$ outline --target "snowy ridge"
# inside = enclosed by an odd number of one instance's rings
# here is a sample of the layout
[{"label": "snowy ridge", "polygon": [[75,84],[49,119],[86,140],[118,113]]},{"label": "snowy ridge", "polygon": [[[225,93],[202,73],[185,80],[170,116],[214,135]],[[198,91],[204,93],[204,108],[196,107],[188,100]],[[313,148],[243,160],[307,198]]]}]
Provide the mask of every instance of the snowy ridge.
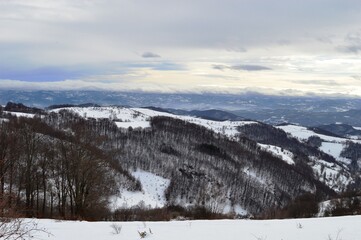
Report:
[{"label": "snowy ridge", "polygon": [[217,133],[220,133],[229,137],[234,138],[238,133],[237,127],[242,125],[249,124],[258,124],[254,121],[215,121],[198,118],[190,116],[184,116],[142,108],[133,108],[117,107],[113,106],[114,107],[74,107],[55,109],[51,111],[58,112],[64,109],[72,111],[86,118],[108,118],[114,121],[118,127],[122,128],[126,128],[130,127],[135,128],[145,128],[150,127],[150,121],[149,123],[151,117],[161,116],[170,117],[182,120],[202,126],[212,130]]},{"label": "snowy ridge", "polygon": [[293,153],[287,150],[281,148],[281,147],[270,145],[262,144],[258,143],[258,144],[262,149],[271,153],[275,156],[280,158],[287,163],[291,165],[294,165],[295,163],[293,159],[294,156]]},{"label": "snowy ridge", "polygon": [[185,116],[170,114],[171,113],[158,112],[153,110],[141,108],[135,108],[135,110],[140,112],[150,117],[159,116],[164,116],[176,118],[205,127],[212,130],[217,133],[220,133],[227,136],[232,138],[234,137],[239,133],[237,129],[238,126],[249,124],[257,124],[257,122],[253,121],[215,121],[198,118],[190,116]]},{"label": "snowy ridge", "polygon": [[[325,135],[317,133],[306,128],[306,127],[294,125],[286,125],[282,126],[277,126],[277,128],[281,129],[290,134],[294,137],[301,140],[306,140],[311,136],[317,136],[321,138],[323,140],[327,142],[334,142],[343,143],[350,140],[350,139],[343,138],[330,136]],[[352,140],[352,141],[361,143],[361,141],[356,140]]]},{"label": "snowy ridge", "polygon": [[14,116],[21,117],[32,118],[36,115],[34,114],[26,113],[18,112],[14,112],[4,111],[5,114],[10,114]]},{"label": "snowy ridge", "polygon": [[149,117],[135,110],[130,108],[120,107],[71,107],[67,108],[63,108],[51,110],[53,112],[58,112],[62,110],[68,110],[78,114],[85,118],[92,118],[99,119],[106,118],[115,121],[118,127],[131,127],[135,128],[140,127],[149,127]]}]

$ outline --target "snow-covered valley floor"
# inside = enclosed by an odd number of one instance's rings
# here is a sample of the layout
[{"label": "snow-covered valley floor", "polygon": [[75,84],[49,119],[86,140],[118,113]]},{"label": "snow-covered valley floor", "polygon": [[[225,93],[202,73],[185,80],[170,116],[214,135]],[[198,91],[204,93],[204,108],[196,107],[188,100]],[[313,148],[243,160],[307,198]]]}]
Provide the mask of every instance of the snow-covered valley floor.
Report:
[{"label": "snow-covered valley floor", "polygon": [[[361,240],[361,216],[346,216],[342,217],[303,219],[275,220],[220,220],[198,221],[145,222],[97,222],[75,221],[39,220],[39,227],[45,227],[51,235],[43,233],[35,234],[36,239],[61,240],[116,240],[114,239],[132,240],[141,239],[139,232],[147,231],[147,236],[143,239],[166,240],[237,240],[328,240]],[[110,226],[113,224],[121,228],[119,235],[114,233],[114,229]]]}]

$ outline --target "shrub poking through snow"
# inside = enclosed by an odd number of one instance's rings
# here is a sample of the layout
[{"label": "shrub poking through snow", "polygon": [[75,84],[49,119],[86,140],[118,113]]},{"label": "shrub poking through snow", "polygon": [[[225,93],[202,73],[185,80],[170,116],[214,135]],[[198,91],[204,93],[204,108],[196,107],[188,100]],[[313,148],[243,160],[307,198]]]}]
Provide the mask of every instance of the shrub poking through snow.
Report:
[{"label": "shrub poking through snow", "polygon": [[138,231],[139,236],[143,239],[144,238],[148,237],[149,235],[153,234],[151,229],[149,227],[149,232],[145,231],[147,230],[142,231]]},{"label": "shrub poking through snow", "polygon": [[122,225],[114,223],[109,226],[113,229],[112,233],[117,235],[121,233],[122,227]]},{"label": "shrub poking through snow", "polygon": [[144,238],[148,235],[146,231],[138,231],[139,234],[141,238]]}]

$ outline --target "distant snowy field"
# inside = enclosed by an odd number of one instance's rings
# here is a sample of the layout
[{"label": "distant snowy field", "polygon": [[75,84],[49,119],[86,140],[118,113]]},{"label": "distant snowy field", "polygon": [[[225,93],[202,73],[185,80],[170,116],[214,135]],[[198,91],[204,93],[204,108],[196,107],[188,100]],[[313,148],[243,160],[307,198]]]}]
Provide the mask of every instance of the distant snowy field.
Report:
[{"label": "distant snowy field", "polygon": [[[94,222],[76,221],[38,220],[40,227],[44,227],[52,234],[39,233],[35,234],[35,239],[62,240],[113,240],[117,239],[130,240],[134,240],[141,239],[138,232],[146,231],[148,236],[143,239],[166,240],[234,240],[317,240],[361,240],[361,216],[347,216],[345,217],[303,219],[275,220],[221,220],[187,221],[155,222]],[[112,223],[122,227],[119,234],[113,234]]]}]

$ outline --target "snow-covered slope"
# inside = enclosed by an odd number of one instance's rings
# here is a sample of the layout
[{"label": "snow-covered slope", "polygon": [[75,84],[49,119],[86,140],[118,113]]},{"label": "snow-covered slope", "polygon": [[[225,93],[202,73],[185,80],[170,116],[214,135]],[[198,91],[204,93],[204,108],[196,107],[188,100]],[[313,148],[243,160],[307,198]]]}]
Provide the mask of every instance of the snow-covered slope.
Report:
[{"label": "snow-covered slope", "polygon": [[346,190],[346,188],[350,183],[354,182],[354,180],[349,172],[345,171],[346,170],[339,165],[332,163],[319,159],[314,159],[313,157],[313,165],[311,166],[317,179],[318,179],[337,192],[341,192]]},{"label": "snow-covered slope", "polygon": [[321,138],[322,142],[320,149],[321,150],[326,153],[332,156],[337,160],[343,162],[349,163],[349,160],[348,160],[339,156],[344,147],[344,144],[348,141],[352,141],[356,143],[361,143],[361,140],[355,140],[337,137],[329,136],[321,134],[316,133],[306,128],[307,127],[292,125],[286,125],[284,126],[278,126],[279,129],[281,129],[290,134],[301,141],[306,141],[309,137],[313,136],[317,136]]},{"label": "snow-covered slope", "polygon": [[262,149],[267,151],[280,158],[284,161],[289,164],[294,165],[295,163],[293,159],[293,153],[287,150],[281,148],[281,147],[270,145],[262,144],[258,144]]},{"label": "snow-covered slope", "polygon": [[324,152],[332,156],[337,160],[346,164],[348,164],[352,161],[351,160],[340,156],[342,151],[345,148],[344,143],[340,142],[322,142],[322,144],[319,149]]},{"label": "snow-covered slope", "polygon": [[132,173],[135,178],[139,180],[142,186],[142,191],[134,192],[128,191],[121,188],[119,195],[112,198],[110,207],[113,209],[124,208],[128,208],[132,207],[137,206],[148,208],[164,207],[166,203],[165,195],[165,191],[169,185],[170,181],[169,180],[148,172],[138,170]]},{"label": "snow-covered slope", "polygon": [[36,115],[35,114],[27,113],[18,112],[14,112],[4,111],[5,114],[10,114],[14,116],[21,117],[32,118]]},{"label": "snow-covered slope", "polygon": [[322,151],[334,157],[339,163],[339,165],[325,161],[321,159],[316,158],[312,157],[313,163],[312,168],[316,177],[334,190],[339,192],[345,190],[347,185],[354,181],[350,173],[343,170],[347,169],[346,165],[350,163],[352,160],[339,156],[344,148],[347,141],[353,141],[361,144],[361,140],[352,140],[344,138],[329,136],[322,134],[317,133],[308,129],[305,127],[293,125],[286,125],[284,126],[278,126],[278,128],[283,130],[292,136],[303,142],[307,141],[309,137],[316,136],[320,138],[322,142],[319,148]]},{"label": "snow-covered slope", "polygon": [[[217,240],[221,239],[232,240],[236,240],[240,239],[245,240],[282,240],[304,240],[308,239],[317,240],[329,239],[336,240],[357,240],[361,239],[361,216],[349,216],[342,217],[307,219],[271,220],[224,220],[202,221],[182,221],[160,222],[92,222],[79,221],[73,222],[69,221],[47,220],[39,220],[39,226],[44,228],[52,234],[40,233],[35,234],[35,239],[62,240],[66,239],[87,240],[113,240],[117,239],[130,240],[142,239],[138,232],[147,232],[145,239],[164,240],[186,240],[190,239],[195,240]],[[120,228],[120,234],[114,234],[114,230],[111,226],[113,223]]]},{"label": "snow-covered slope", "polygon": [[[163,116],[170,117],[183,120],[192,123],[203,126],[212,130],[218,133],[220,133],[232,138],[238,134],[237,127],[241,125],[248,124],[255,124],[258,122],[250,121],[215,121],[198,118],[190,116],[184,116],[163,112],[153,110],[144,108],[133,108],[119,107],[114,106],[110,107],[76,107],[64,108],[79,114],[81,116],[88,118],[108,118],[114,120],[118,127],[122,128],[126,128],[130,127],[135,128],[143,128],[150,127],[150,118],[157,116]],[[52,111],[59,112],[63,108],[52,110]]]},{"label": "snow-covered slope", "polygon": [[[310,130],[305,127],[296,125],[284,125],[282,126],[277,126],[277,128],[281,129],[290,134],[294,137],[299,139],[302,140],[306,140],[311,136],[317,136],[321,138],[323,140],[327,142],[336,142],[343,143],[349,140],[351,139],[349,139],[343,138],[330,136],[322,134],[316,133],[314,131]],[[353,140],[353,141],[361,143],[361,141],[355,140]]]}]

